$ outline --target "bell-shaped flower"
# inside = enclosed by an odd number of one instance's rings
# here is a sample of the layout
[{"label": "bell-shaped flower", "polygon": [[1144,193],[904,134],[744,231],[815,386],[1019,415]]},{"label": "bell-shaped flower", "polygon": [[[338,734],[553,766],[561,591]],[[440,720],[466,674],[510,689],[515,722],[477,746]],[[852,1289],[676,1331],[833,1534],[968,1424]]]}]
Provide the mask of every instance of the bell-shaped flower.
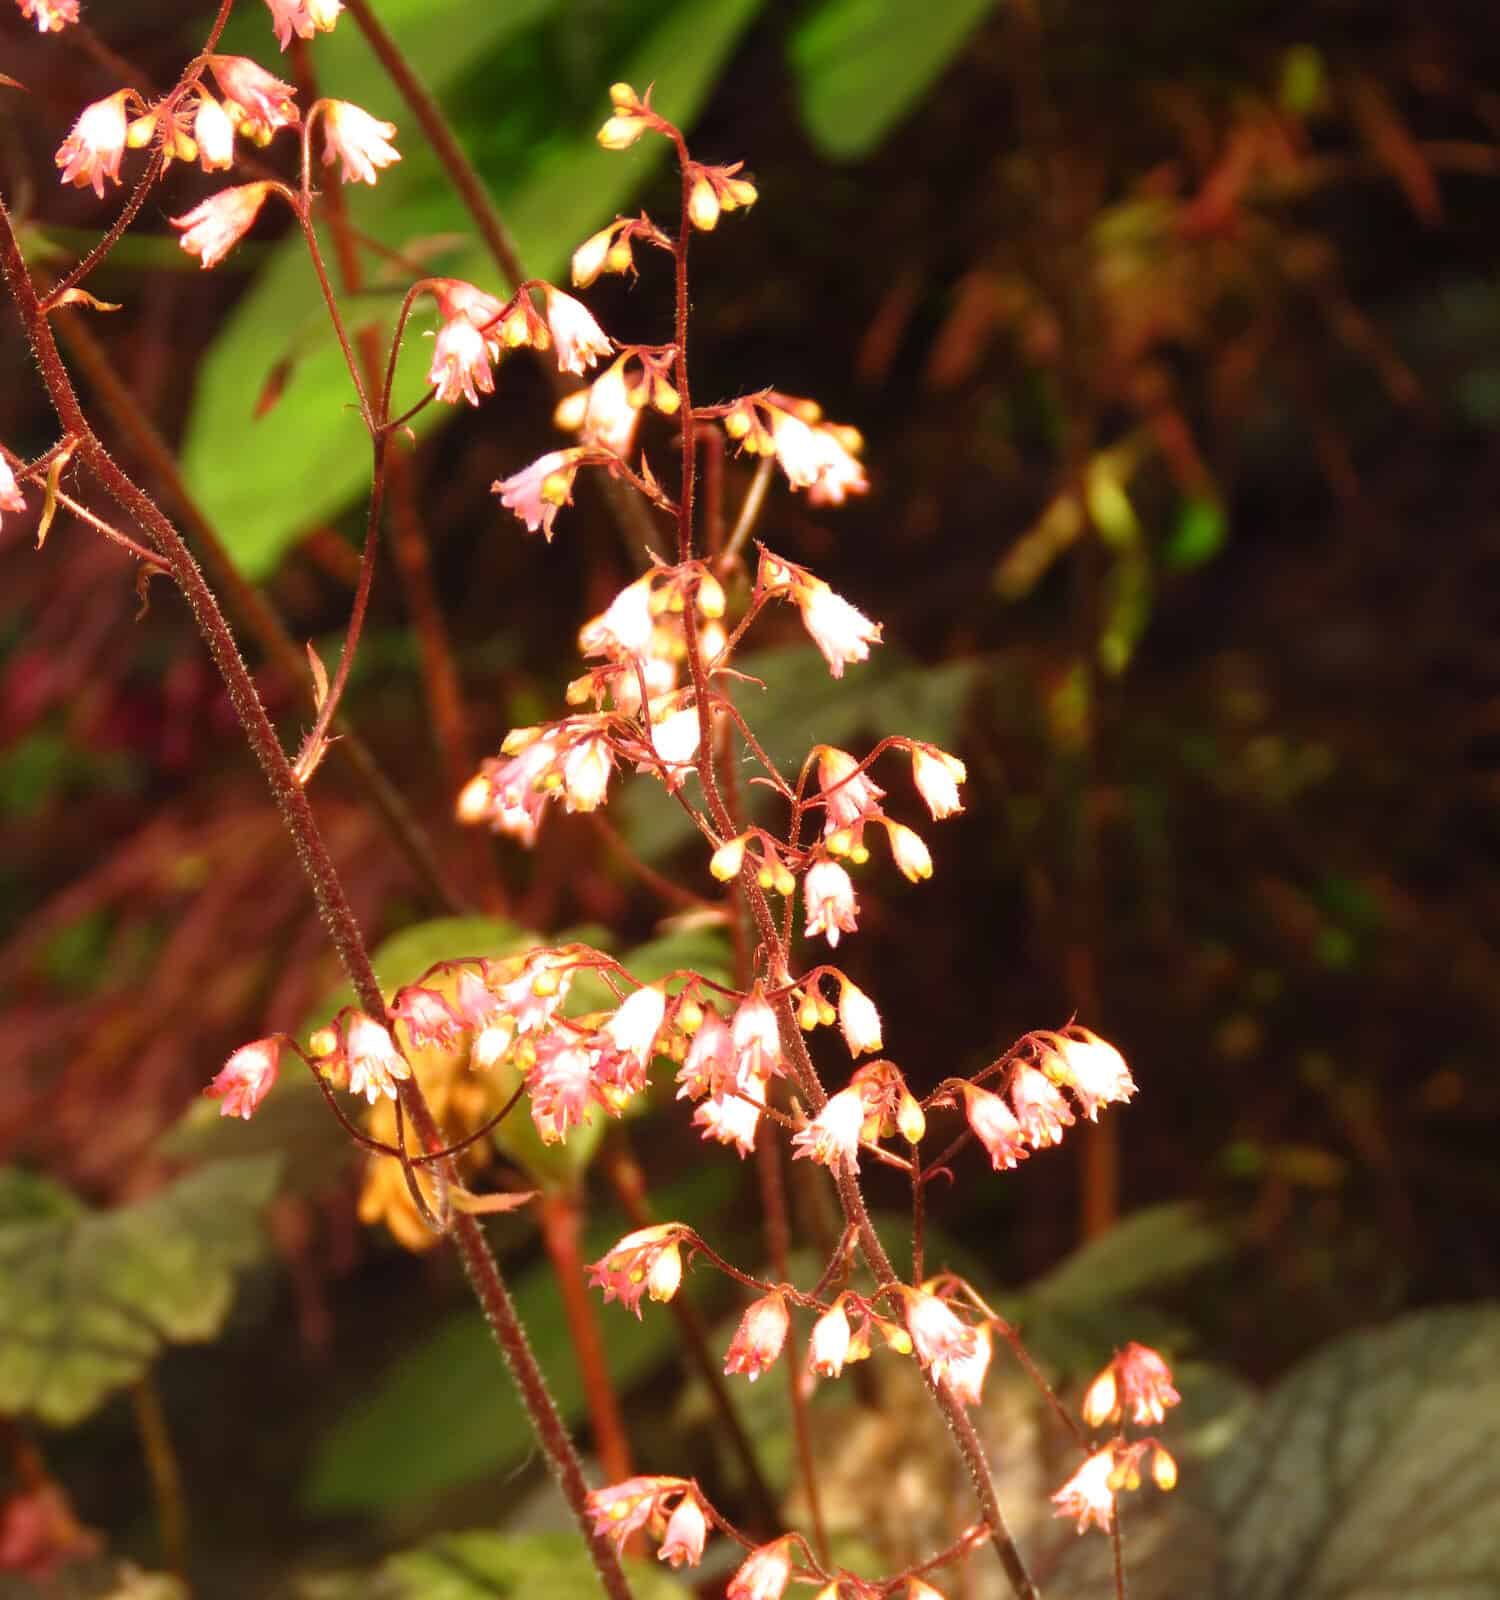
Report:
[{"label": "bell-shaped flower", "polygon": [[621,590],[602,614],[586,624],[579,632],[579,649],[584,656],[630,657],[645,654],[652,642],[654,623],[652,612],[653,574],[647,573]]},{"label": "bell-shaped flower", "polygon": [[1116,1467],[1113,1446],[1108,1446],[1089,1457],[1082,1465],[1051,1498],[1058,1508],[1054,1515],[1077,1518],[1077,1531],[1082,1534],[1092,1521],[1103,1532],[1109,1532],[1115,1508],[1115,1490],[1113,1482]]},{"label": "bell-shaped flower", "polygon": [[792,1573],[791,1549],[794,1536],[786,1535],[772,1543],[754,1548],[731,1578],[726,1593],[726,1600],[782,1600]]},{"label": "bell-shaped flower", "polygon": [[872,621],[822,581],[816,579],[793,590],[806,631],[823,655],[834,678],[841,678],[846,664],[868,660],[870,645],[881,641],[881,625]]},{"label": "bell-shaped flower", "polygon": [[935,821],[963,812],[964,808],[958,795],[958,784],[966,780],[966,768],[962,761],[932,745],[918,743],[912,747],[912,767],[914,783]]},{"label": "bell-shaped flower", "polygon": [[966,1083],[962,1087],[965,1114],[970,1128],[986,1150],[996,1171],[1012,1169],[1029,1154],[1023,1129],[1003,1097],[988,1090]]},{"label": "bell-shaped flower", "polygon": [[882,1031],[878,1010],[868,995],[847,979],[842,979],[838,1007],[839,1025],[852,1057],[882,1049]]},{"label": "bell-shaped flower", "polygon": [[627,1234],[599,1261],[590,1265],[590,1284],[603,1288],[605,1303],[617,1299],[640,1318],[640,1299],[647,1293],[654,1302],[665,1302],[674,1297],[681,1283],[682,1265],[679,1242],[683,1231],[678,1223],[656,1225]]},{"label": "bell-shaped flower", "polygon": [[1116,1048],[1086,1028],[1074,1024],[1067,1034],[1047,1033],[1039,1036],[1047,1048],[1040,1063],[1042,1070],[1051,1081],[1071,1090],[1088,1120],[1096,1121],[1100,1106],[1107,1103],[1125,1103],[1136,1093],[1137,1087],[1122,1055]]},{"label": "bell-shaped flower", "polygon": [[856,1163],[861,1133],[866,1115],[865,1101],[857,1088],[846,1088],[830,1097],[821,1111],[793,1137],[794,1157],[806,1157],[831,1168],[841,1165],[849,1167]]},{"label": "bell-shaped flower", "polygon": [[1040,1071],[1024,1063],[1016,1069],[1011,1088],[1011,1103],[1025,1139],[1036,1150],[1061,1143],[1064,1127],[1074,1124],[1075,1118],[1065,1099]]},{"label": "bell-shaped flower", "polygon": [[374,186],[378,169],[383,169],[400,160],[400,154],[389,142],[397,132],[394,124],[377,118],[350,102],[335,99],[325,101],[323,108],[325,140],[323,163],[328,166],[337,158],[341,163],[342,182],[358,181]]},{"label": "bell-shaped flower", "polygon": [[952,1392],[964,1405],[976,1406],[981,1402],[983,1386],[992,1357],[993,1343],[988,1323],[980,1323],[973,1328],[976,1346],[972,1355],[950,1360],[947,1371],[948,1384]]},{"label": "bell-shaped flower", "polygon": [[345,1019],[343,1049],[349,1072],[348,1090],[355,1095],[363,1093],[372,1105],[381,1094],[393,1099],[397,1096],[397,1084],[410,1078],[412,1071],[386,1028],[362,1011],[353,1011]]},{"label": "bell-shaped flower", "polygon": [[685,1057],[676,1077],[679,1086],[677,1098],[698,1099],[719,1089],[734,1070],[734,1052],[729,1028],[713,1008],[709,1006],[693,1034]]},{"label": "bell-shaped flower", "polygon": [[465,1025],[462,1018],[437,991],[414,983],[398,990],[389,1009],[392,1021],[401,1024],[413,1048],[422,1049],[433,1045],[452,1046]]},{"label": "bell-shaped flower", "polygon": [[775,1290],[755,1302],[745,1311],[726,1355],[725,1374],[743,1373],[752,1383],[779,1357],[791,1325],[785,1299],[781,1291]]},{"label": "bell-shaped flower", "polygon": [[60,171],[60,182],[80,187],[92,186],[97,196],[103,198],[106,177],[117,185],[120,181],[120,167],[127,140],[127,102],[134,97],[134,91],[127,88],[85,107],[69,134],[56,151],[54,160]]},{"label": "bell-shaped flower", "polygon": [[605,1043],[599,1070],[602,1080],[619,1083],[633,1093],[644,1086],[647,1071],[665,1016],[666,1000],[664,992],[658,985],[646,985],[628,996],[598,1031]]},{"label": "bell-shaped flower", "polygon": [[199,256],[205,269],[214,267],[254,224],[272,184],[263,181],[222,190],[204,201],[183,216],[170,219],[172,226],[183,231],[179,244],[187,253]]},{"label": "bell-shaped flower", "polygon": [[930,878],[933,872],[933,863],[926,844],[915,831],[900,823],[883,818],[894,862],[907,880],[914,883]]},{"label": "bell-shaped flower", "polygon": [[825,809],[825,835],[857,830],[864,822],[882,817],[880,802],[885,793],[859,768],[859,764],[852,755],[836,747],[818,746],[818,779]]},{"label": "bell-shaped flower", "polygon": [[289,46],[293,35],[304,40],[311,39],[315,33],[331,31],[343,7],[342,0],[265,0],[272,14],[274,30],[280,47],[284,52]]},{"label": "bell-shaped flower", "polygon": [[207,60],[226,103],[226,111],[243,135],[258,143],[266,142],[279,128],[297,125],[300,119],[293,86],[283,82],[248,58],[241,56],[210,55]]},{"label": "bell-shaped flower", "polygon": [[838,1377],[849,1357],[851,1341],[851,1326],[844,1308],[844,1296],[840,1294],[832,1307],[819,1318],[814,1325],[810,1339],[808,1365],[812,1372],[825,1377]]},{"label": "bell-shaped flower", "polygon": [[526,1078],[533,1123],[544,1145],[562,1142],[570,1128],[584,1122],[592,1105],[605,1103],[598,1094],[596,1082],[597,1054],[582,1038],[563,1026],[543,1036],[536,1046],[536,1059]]},{"label": "bell-shaped flower", "polygon": [[948,1377],[954,1364],[973,1360],[978,1348],[977,1331],[960,1320],[943,1299],[923,1290],[907,1290],[904,1295],[906,1324],[918,1360],[940,1381]]},{"label": "bell-shaped flower", "polygon": [[200,91],[193,122],[193,137],[198,149],[199,160],[204,171],[228,170],[232,166],[234,158],[234,124],[225,109],[212,96]]},{"label": "bell-shaped flower", "polygon": [[731,1025],[731,1037],[737,1072],[740,1077],[767,1077],[782,1072],[782,1049],[776,1013],[766,1000],[761,985],[757,983],[736,1009]]},{"label": "bell-shaped flower", "polygon": [[662,1543],[658,1551],[658,1559],[667,1562],[675,1568],[682,1565],[697,1566],[702,1559],[708,1529],[707,1519],[694,1491],[688,1489],[668,1519]]},{"label": "bell-shaped flower", "polygon": [[546,284],[544,290],[548,325],[555,348],[559,370],[580,375],[612,352],[614,346],[587,308],[575,298]]},{"label": "bell-shaped flower", "polygon": [[541,530],[550,542],[555,516],[562,505],[571,503],[573,482],[584,453],[581,449],[548,452],[508,479],[498,480],[491,485],[491,491],[498,494],[503,506],[513,511],[531,533]]},{"label": "bell-shaped flower", "polygon": [[724,1145],[734,1145],[743,1158],[754,1150],[768,1080],[763,1075],[741,1073],[701,1103],[693,1116],[693,1124],[704,1129],[704,1138],[711,1138]]},{"label": "bell-shaped flower", "polygon": [[251,1042],[235,1050],[205,1090],[205,1095],[221,1100],[220,1115],[249,1119],[274,1085],[277,1079],[282,1041],[279,1035]]},{"label": "bell-shaped flower", "polygon": [[647,1526],[656,1514],[663,1498],[686,1487],[685,1479],[665,1476],[639,1476],[590,1492],[587,1498],[587,1508],[594,1521],[594,1535],[608,1537],[622,1548],[634,1532]]}]

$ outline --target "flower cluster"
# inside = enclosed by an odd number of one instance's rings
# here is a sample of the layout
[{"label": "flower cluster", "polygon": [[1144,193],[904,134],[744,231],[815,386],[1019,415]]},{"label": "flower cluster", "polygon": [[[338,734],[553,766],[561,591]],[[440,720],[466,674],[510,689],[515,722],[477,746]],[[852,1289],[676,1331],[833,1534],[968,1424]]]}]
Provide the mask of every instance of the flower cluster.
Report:
[{"label": "flower cluster", "polygon": [[686,1479],[663,1476],[641,1476],[592,1492],[587,1499],[595,1533],[612,1539],[621,1549],[633,1534],[644,1529],[661,1542],[657,1558],[674,1566],[699,1565],[709,1529],[703,1502],[695,1484]]}]

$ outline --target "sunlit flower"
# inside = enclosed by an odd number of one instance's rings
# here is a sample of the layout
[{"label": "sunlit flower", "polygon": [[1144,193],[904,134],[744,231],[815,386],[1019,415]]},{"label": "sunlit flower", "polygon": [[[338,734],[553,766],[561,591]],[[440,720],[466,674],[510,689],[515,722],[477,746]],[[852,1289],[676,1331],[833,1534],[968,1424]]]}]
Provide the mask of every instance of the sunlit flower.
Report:
[{"label": "sunlit flower", "polygon": [[518,974],[501,983],[499,990],[505,1012],[513,1019],[518,1037],[540,1030],[548,1026],[565,1000],[574,978],[574,967],[562,953],[544,949],[531,952]]},{"label": "sunlit flower", "polygon": [[666,996],[658,985],[647,985],[636,990],[626,998],[599,1031],[608,1044],[600,1069],[600,1076],[610,1081],[617,1075],[625,1086],[637,1090],[643,1086],[647,1069],[665,1016]]},{"label": "sunlit flower", "polygon": [[992,1357],[993,1344],[988,1322],[974,1326],[975,1348],[971,1356],[954,1358],[948,1363],[947,1376],[951,1391],[962,1403],[973,1406],[980,1403],[984,1383]]},{"label": "sunlit flower", "polygon": [[925,843],[915,831],[901,823],[884,820],[894,862],[905,877],[913,883],[931,878],[933,870],[931,856]]},{"label": "sunlit flower", "polygon": [[342,0],[266,0],[272,14],[273,24],[280,48],[284,51],[288,48],[293,35],[305,40],[311,39],[317,31],[331,31],[343,7]]},{"label": "sunlit flower", "polygon": [[609,89],[614,112],[597,133],[597,140],[605,149],[617,151],[629,148],[649,127],[645,105],[628,84],[616,83]]},{"label": "sunlit flower", "polygon": [[294,99],[296,90],[246,57],[212,55],[207,60],[225,100],[227,112],[242,134],[258,143],[265,143],[279,128],[296,125],[300,119]]},{"label": "sunlit flower", "polygon": [[918,1360],[940,1381],[949,1376],[955,1365],[974,1360],[978,1347],[977,1332],[958,1318],[945,1301],[925,1291],[909,1290],[904,1294],[906,1322]]},{"label": "sunlit flower", "polygon": [[831,947],[836,947],[842,934],[857,930],[857,902],[852,882],[846,870],[837,862],[824,858],[814,863],[804,876],[803,891],[806,916],[805,936],[810,938],[822,933]]},{"label": "sunlit flower", "polygon": [[784,1345],[791,1324],[784,1296],[778,1289],[756,1301],[745,1311],[726,1355],[725,1374],[742,1373],[752,1382],[776,1360]]},{"label": "sunlit flower", "polygon": [[701,1561],[708,1529],[706,1518],[694,1492],[689,1488],[670,1516],[657,1558],[675,1567],[685,1564],[695,1567]]},{"label": "sunlit flower", "polygon": [[995,1171],[1012,1169],[1029,1154],[1021,1125],[1002,1096],[966,1083],[962,1089],[965,1114],[970,1127],[989,1155]]},{"label": "sunlit flower", "polygon": [[541,530],[550,542],[556,513],[562,505],[571,503],[573,481],[583,453],[580,449],[548,452],[511,477],[491,484],[492,492],[499,494],[502,505],[516,514],[531,533]]},{"label": "sunlit flower", "polygon": [[579,648],[584,656],[604,655],[629,656],[644,654],[651,643],[654,625],[651,609],[653,574],[648,573],[621,590],[603,613],[580,629]]},{"label": "sunlit flower", "polygon": [[59,31],[65,26],[77,22],[79,18],[79,0],[19,0],[20,13],[23,19],[35,21],[40,32]]},{"label": "sunlit flower", "polygon": [[1061,1143],[1064,1127],[1074,1124],[1075,1116],[1060,1093],[1041,1072],[1032,1066],[1023,1064],[1017,1068],[1011,1085],[1011,1103],[1025,1139],[1035,1150]]},{"label": "sunlit flower", "polygon": [[855,830],[866,821],[879,818],[882,814],[879,802],[885,793],[866,774],[859,771],[859,764],[852,755],[835,747],[821,745],[818,749],[818,779],[825,806],[825,834]]},{"label": "sunlit flower", "polygon": [[244,1045],[233,1052],[219,1072],[204,1090],[205,1095],[222,1100],[220,1116],[237,1116],[248,1120],[276,1083],[282,1041],[279,1035]]},{"label": "sunlit flower", "polygon": [[842,505],[849,494],[862,494],[868,490],[868,481],[864,468],[853,451],[861,443],[855,429],[828,424],[818,429],[825,467],[817,480],[808,490],[809,501],[816,505]]},{"label": "sunlit flower", "polygon": [[958,794],[958,784],[966,780],[966,770],[963,761],[931,745],[917,743],[912,750],[912,768],[914,782],[935,821],[960,813],[964,809]]},{"label": "sunlit flower", "polygon": [[581,374],[612,352],[613,344],[586,307],[575,298],[546,284],[544,290],[548,325],[555,345],[558,366],[561,371]]},{"label": "sunlit flower", "polygon": [[838,1008],[839,1025],[852,1056],[880,1050],[882,1046],[882,1031],[878,1011],[870,997],[849,980],[843,979],[841,986]]},{"label": "sunlit flower", "polygon": [[587,1508],[594,1521],[594,1533],[612,1539],[622,1548],[631,1535],[651,1521],[663,1496],[686,1487],[683,1479],[663,1476],[639,1476],[590,1492],[587,1498]]},{"label": "sunlit flower", "polygon": [[473,406],[479,405],[479,395],[493,393],[494,385],[489,344],[483,334],[466,318],[457,318],[442,324],[436,336],[428,381],[435,388],[437,399],[450,404],[465,398]]},{"label": "sunlit flower", "polygon": [[810,1339],[808,1365],[810,1370],[824,1377],[838,1377],[848,1359],[851,1340],[851,1328],[844,1306],[844,1298],[841,1294],[832,1307],[815,1322]]},{"label": "sunlit flower", "polygon": [[397,1093],[396,1084],[411,1077],[411,1070],[386,1028],[362,1011],[349,1013],[345,1026],[343,1048],[349,1071],[349,1091],[356,1095],[363,1093],[372,1105],[381,1094],[395,1100]]},{"label": "sunlit flower", "polygon": [[647,1293],[654,1302],[665,1302],[674,1297],[681,1282],[682,1266],[679,1242],[682,1232],[680,1225],[669,1223],[656,1225],[627,1234],[598,1262],[590,1265],[590,1283],[603,1289],[605,1303],[616,1298],[640,1318],[640,1299]]},{"label": "sunlit flower", "polygon": [[323,157],[324,166],[340,159],[342,182],[360,181],[368,185],[375,185],[377,169],[383,169],[400,160],[400,155],[388,141],[396,135],[395,125],[377,118],[350,102],[335,99],[324,102],[325,147]]},{"label": "sunlit flower", "polygon": [[1127,1102],[1136,1092],[1137,1087],[1121,1054],[1115,1047],[1083,1027],[1075,1025],[1068,1034],[1045,1033],[1039,1036],[1048,1048],[1041,1062],[1041,1070],[1054,1082],[1072,1091],[1084,1113],[1091,1121],[1096,1120],[1100,1105],[1113,1102]]},{"label": "sunlit flower", "polygon": [[0,511],[23,512],[26,508],[26,502],[17,482],[12,469],[4,454],[0,451]]},{"label": "sunlit flower", "polygon": [[584,1122],[591,1106],[604,1103],[596,1091],[597,1055],[584,1041],[564,1027],[545,1035],[536,1046],[536,1059],[526,1078],[533,1123],[543,1144],[561,1143],[570,1128]]},{"label": "sunlit flower", "polygon": [[576,248],[571,259],[571,278],[576,287],[589,287],[605,269],[607,259],[619,225],[615,223],[592,235]]},{"label": "sunlit flower", "polygon": [[254,224],[272,183],[263,181],[222,190],[205,200],[182,217],[170,219],[171,225],[183,231],[179,243],[187,253],[199,256],[204,269],[215,267]]},{"label": "sunlit flower", "polygon": [[749,994],[736,1009],[731,1026],[732,1046],[739,1075],[760,1077],[778,1074],[782,1071],[782,1050],[776,1013],[766,1000],[760,985],[756,983]]},{"label": "sunlit flower", "polygon": [[653,720],[651,726],[651,741],[657,757],[668,769],[667,778],[680,781],[682,774],[678,769],[690,768],[695,760],[701,735],[701,727],[696,707],[682,707]]},{"label": "sunlit flower", "polygon": [[1154,1349],[1132,1342],[1116,1355],[1112,1364],[1119,1377],[1119,1405],[1131,1411],[1131,1420],[1138,1426],[1160,1425],[1164,1421],[1166,1409],[1179,1403],[1181,1396],[1172,1383],[1172,1374],[1164,1358]]},{"label": "sunlit flower", "polygon": [[630,455],[641,409],[631,404],[624,374],[624,357],[611,364],[589,387],[581,419],[582,436],[586,442],[594,443],[623,457]]},{"label": "sunlit flower", "polygon": [[608,743],[603,737],[590,735],[578,740],[569,747],[561,762],[565,806],[570,813],[591,812],[604,802],[613,767],[613,757]]},{"label": "sunlit flower", "polygon": [[684,1060],[677,1074],[678,1098],[699,1098],[720,1088],[733,1069],[734,1055],[730,1030],[714,1009],[709,1006],[693,1036]]},{"label": "sunlit flower", "polygon": [[413,983],[397,991],[389,1010],[392,1021],[401,1023],[413,1048],[420,1049],[434,1045],[451,1046],[464,1026],[463,1020],[437,991]]},{"label": "sunlit flower", "polygon": [[213,97],[200,91],[193,124],[193,137],[197,145],[200,163],[204,171],[228,170],[232,166],[234,158],[234,125],[227,112]]},{"label": "sunlit flower", "polygon": [[765,1099],[767,1079],[761,1075],[743,1073],[701,1103],[693,1116],[693,1124],[704,1128],[704,1138],[712,1138],[724,1145],[734,1144],[743,1158],[754,1150],[761,1112]]},{"label": "sunlit flower", "polygon": [[781,1600],[789,1581],[792,1569],[791,1553],[792,1535],[753,1549],[733,1575],[726,1591],[726,1600]]},{"label": "sunlit flower", "polygon": [[1091,1521],[1108,1533],[1114,1512],[1115,1492],[1110,1482],[1116,1468],[1113,1447],[1107,1447],[1090,1456],[1063,1486],[1050,1497],[1058,1508],[1055,1515],[1077,1518],[1077,1532],[1083,1533]]},{"label": "sunlit flower", "polygon": [[841,678],[846,664],[868,660],[870,644],[881,642],[881,625],[873,622],[820,579],[811,579],[806,583],[795,585],[793,591],[806,630],[823,655],[834,678]]},{"label": "sunlit flower", "polygon": [[80,187],[92,186],[97,196],[103,198],[106,177],[117,185],[120,181],[120,167],[127,140],[127,103],[134,94],[129,88],[86,106],[55,153],[54,160],[60,171],[60,182]]},{"label": "sunlit flower", "polygon": [[795,1157],[807,1157],[826,1166],[851,1165],[856,1161],[861,1133],[866,1114],[863,1097],[857,1088],[847,1088],[831,1096],[821,1111],[792,1140]]}]

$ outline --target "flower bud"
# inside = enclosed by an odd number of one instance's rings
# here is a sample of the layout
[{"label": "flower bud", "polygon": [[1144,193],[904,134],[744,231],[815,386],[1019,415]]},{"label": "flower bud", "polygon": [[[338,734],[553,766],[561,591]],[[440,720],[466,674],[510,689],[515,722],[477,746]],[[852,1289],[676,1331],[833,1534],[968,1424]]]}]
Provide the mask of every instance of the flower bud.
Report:
[{"label": "flower bud", "polygon": [[690,193],[688,205],[688,215],[693,226],[702,231],[712,231],[716,226],[720,216],[721,206],[713,185],[706,176],[700,176],[694,184]]},{"label": "flower bud", "polygon": [[710,859],[710,873],[720,882],[727,882],[739,875],[744,859],[747,835],[740,835],[721,844]]},{"label": "flower bud", "polygon": [[924,1136],[926,1128],[925,1115],[920,1105],[909,1091],[903,1090],[899,1101],[896,1120],[899,1132],[907,1142],[914,1145],[920,1143]]},{"label": "flower bud", "polygon": [[1172,1490],[1178,1481],[1178,1470],[1175,1460],[1166,1449],[1158,1445],[1154,1450],[1151,1468],[1151,1474],[1156,1487],[1164,1492]]}]

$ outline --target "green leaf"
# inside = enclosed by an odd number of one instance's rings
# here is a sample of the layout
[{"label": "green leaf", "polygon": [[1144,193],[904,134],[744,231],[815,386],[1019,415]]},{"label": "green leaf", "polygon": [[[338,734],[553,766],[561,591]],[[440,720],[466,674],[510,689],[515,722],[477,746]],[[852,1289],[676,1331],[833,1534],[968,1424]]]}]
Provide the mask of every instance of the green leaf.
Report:
[{"label": "green leaf", "polygon": [[1167,1204],[1137,1211],[1100,1237],[1084,1245],[1027,1290],[1029,1297],[1059,1307],[1116,1302],[1148,1293],[1200,1269],[1225,1259],[1233,1249],[1228,1235],[1190,1204]]},{"label": "green leaf", "polygon": [[[573,1534],[516,1534],[476,1531],[441,1535],[417,1548],[388,1558],[373,1574],[345,1575],[303,1581],[299,1600],[528,1600],[545,1595],[546,1600],[597,1600],[600,1579],[579,1539]],[[681,1600],[692,1591],[654,1563],[626,1562],[630,1590],[637,1600]]]},{"label": "green leaf", "polygon": [[144,1201],[109,1212],[77,1211],[70,1215],[37,1217],[0,1223],[0,1413],[31,1412],[50,1424],[67,1425],[82,1419],[115,1390],[140,1378],[166,1342],[205,1342],[217,1335],[233,1299],[235,1270],[255,1260],[263,1247],[257,1216],[273,1191],[278,1167],[273,1159],[220,1162],[184,1177]]},{"label": "green leaf", "polygon": [[[669,117],[690,123],[761,0],[636,4],[642,38],[630,55],[589,62],[585,79],[564,97],[555,55],[572,53],[564,36],[577,25],[569,16],[547,25],[555,1],[395,0],[381,7],[382,21],[445,104],[471,84],[476,111],[469,143],[530,273],[554,279],[564,271],[573,246],[622,207],[668,146],[651,138],[624,156],[601,151],[593,135],[608,111],[607,87],[615,78],[658,85],[654,103]],[[200,368],[183,448],[184,470],[195,495],[246,575],[264,578],[303,531],[357,501],[368,483],[369,447],[338,346],[322,340],[294,367],[278,404],[256,423],[250,413],[268,372],[320,310],[317,288],[301,242],[289,239],[236,307]],[[441,234],[470,241],[473,228],[390,88],[367,65],[356,29],[348,21],[317,47],[322,87],[398,122],[403,160],[383,174],[377,190],[348,194],[353,222],[399,248]],[[495,286],[495,268],[476,244],[464,242],[428,262],[432,270]],[[419,317],[407,337],[398,405],[419,393],[426,356]],[[390,321],[390,314],[374,299],[356,309],[356,321]],[[434,406],[414,420],[418,433],[439,426],[449,408]]]},{"label": "green leaf", "polygon": [[1500,1592],[1500,1452],[1495,1447],[1495,1423],[1500,1414],[1500,1308],[1490,1305],[1416,1313],[1383,1328],[1341,1339],[1312,1356],[1283,1380],[1213,1468],[1210,1484],[1225,1528],[1225,1566],[1215,1592],[1227,1600],[1299,1600],[1480,1600]]},{"label": "green leaf", "polygon": [[[305,1505],[316,1513],[404,1509],[486,1474],[502,1473],[520,1463],[535,1446],[530,1426],[484,1322],[469,1310],[445,1321],[368,1386],[361,1400],[325,1435],[302,1493]],[[543,1263],[517,1276],[508,1285],[563,1420],[572,1423],[584,1417],[586,1407],[552,1266]],[[640,1320],[616,1304],[600,1308],[611,1377],[622,1389],[659,1366],[679,1344],[677,1326],[667,1307],[647,1304]],[[673,1186],[657,1197],[663,1218],[699,1214],[724,1203],[737,1174],[723,1165],[704,1169],[687,1185]],[[596,1259],[630,1228],[624,1217],[610,1215],[586,1229],[584,1258]],[[698,1280],[689,1273],[683,1292],[694,1292]],[[423,1421],[414,1435],[413,1417]]]},{"label": "green leaf", "polygon": [[807,13],[792,33],[789,46],[803,120],[816,143],[830,156],[853,160],[870,152],[911,109],[957,53],[994,4],[994,0],[927,0],[923,5],[907,0],[825,0]]}]

